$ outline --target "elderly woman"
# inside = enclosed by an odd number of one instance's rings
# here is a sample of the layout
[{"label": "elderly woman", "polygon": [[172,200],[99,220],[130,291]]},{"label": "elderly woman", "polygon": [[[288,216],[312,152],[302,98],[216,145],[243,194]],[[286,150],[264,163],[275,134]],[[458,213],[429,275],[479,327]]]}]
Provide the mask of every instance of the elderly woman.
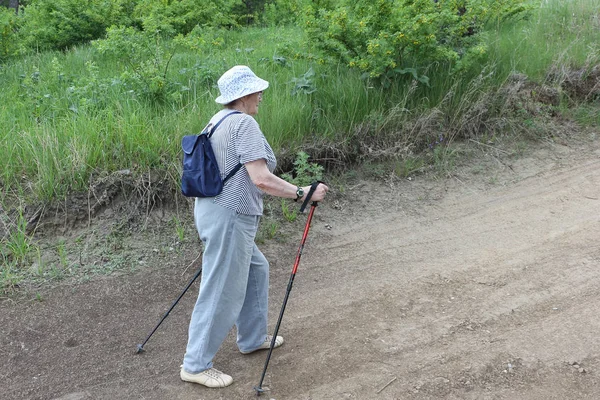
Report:
[{"label": "elderly woman", "polygon": [[[263,209],[263,197],[265,193],[275,196],[303,201],[310,187],[298,187],[272,174],[277,164],[275,155],[253,116],[257,114],[264,90],[268,88],[268,82],[258,77],[246,66],[235,66],[223,74],[218,83],[220,95],[215,102],[224,105],[224,109],[215,114],[209,124],[218,125],[210,139],[223,178],[238,165],[243,165],[225,184],[222,192],[214,198],[196,198],[194,213],[196,227],[204,245],[202,278],[198,298],[191,317],[188,342],[180,375],[182,381],[193,382],[209,387],[226,387],[233,382],[232,377],[214,368],[212,360],[234,324],[237,329],[237,346],[242,354],[247,354],[270,347],[271,337],[267,332],[269,265],[265,257],[257,247],[254,241]],[[312,196],[313,201],[322,201],[328,190],[326,185],[320,184]],[[275,348],[283,345],[283,338],[278,336],[275,342]]]}]

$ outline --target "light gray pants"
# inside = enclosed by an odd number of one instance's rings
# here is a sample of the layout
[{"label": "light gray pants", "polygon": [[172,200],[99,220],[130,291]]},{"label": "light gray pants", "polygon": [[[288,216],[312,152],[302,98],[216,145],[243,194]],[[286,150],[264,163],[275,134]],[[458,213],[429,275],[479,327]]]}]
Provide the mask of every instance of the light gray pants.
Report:
[{"label": "light gray pants", "polygon": [[268,293],[269,279],[269,264],[254,242],[260,217],[239,214],[234,211],[215,204],[211,198],[196,199],[194,214],[197,229],[204,246],[200,292],[190,320],[188,343],[182,368],[191,373],[197,373],[212,367],[213,358],[234,324],[237,328],[237,345],[240,350],[246,352],[256,349],[265,341],[267,334]]}]

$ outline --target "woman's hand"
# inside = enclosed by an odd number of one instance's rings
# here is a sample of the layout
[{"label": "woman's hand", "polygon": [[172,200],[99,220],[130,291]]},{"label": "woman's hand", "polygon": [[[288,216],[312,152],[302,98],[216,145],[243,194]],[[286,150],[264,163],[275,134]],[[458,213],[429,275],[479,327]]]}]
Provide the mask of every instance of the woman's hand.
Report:
[{"label": "woman's hand", "polygon": [[[325,184],[321,183],[320,182],[312,195],[310,200],[319,202],[323,200],[326,194],[329,189]],[[311,188],[311,186],[307,186],[302,188],[304,192],[304,196],[300,199],[304,202]]]}]

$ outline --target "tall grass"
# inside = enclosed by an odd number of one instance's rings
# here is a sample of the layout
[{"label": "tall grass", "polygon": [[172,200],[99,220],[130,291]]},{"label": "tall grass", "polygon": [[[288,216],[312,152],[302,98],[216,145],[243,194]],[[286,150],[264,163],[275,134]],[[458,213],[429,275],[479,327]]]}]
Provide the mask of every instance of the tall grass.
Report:
[{"label": "tall grass", "polygon": [[[3,199],[14,196],[48,200],[75,190],[85,190],[92,172],[126,169],[143,170],[155,168],[179,171],[179,139],[185,134],[200,131],[211,115],[219,109],[213,99],[219,94],[214,84],[219,75],[234,64],[245,64],[270,82],[257,118],[266,136],[276,150],[291,149],[313,139],[339,141],[365,122],[372,122],[383,130],[390,118],[409,119],[434,108],[446,108],[450,119],[458,118],[485,92],[501,85],[510,73],[517,71],[542,80],[553,63],[569,63],[580,65],[598,55],[598,41],[600,0],[565,1],[557,0],[541,0],[537,10],[525,21],[509,21],[489,28],[489,61],[459,76],[450,74],[446,65],[432,65],[427,72],[432,85],[414,87],[408,79],[384,89],[361,79],[358,73],[343,66],[322,64],[304,43],[302,32],[296,28],[252,28],[239,31],[223,31],[218,45],[204,54],[181,49],[173,58],[168,68],[168,79],[179,86],[160,101],[152,101],[128,89],[120,80],[124,64],[101,55],[90,45],[62,53],[47,52],[28,56],[0,66],[0,187]],[[297,81],[311,69],[315,74],[307,79],[317,89],[313,94],[299,89],[296,95],[291,95]]]},{"label": "tall grass", "polygon": [[497,38],[491,41],[491,57],[497,66],[499,76],[503,77],[514,71],[522,73],[535,80],[543,80],[550,67],[554,64],[565,64],[573,66],[580,66],[588,61],[597,62],[600,58],[600,0],[535,0],[539,5],[527,22],[501,24],[493,28],[497,33]]},{"label": "tall grass", "polygon": [[[169,79],[183,88],[160,102],[150,101],[119,85],[122,67],[114,60],[101,57],[92,47],[87,46],[65,53],[45,53],[33,55],[7,65],[1,69],[0,117],[3,121],[0,133],[0,159],[5,160],[0,175],[3,194],[31,195],[35,199],[49,200],[71,191],[85,189],[91,172],[149,168],[178,169],[180,136],[201,130],[208,120],[220,107],[213,100],[219,94],[213,83],[219,75],[232,65],[247,64],[259,75],[271,81],[257,118],[274,149],[294,147],[311,137],[332,138],[340,132],[347,132],[371,113],[393,103],[397,97],[392,90],[384,95],[379,89],[367,87],[357,74],[341,66],[331,69],[307,59],[292,59],[281,56],[277,45],[282,33],[280,29],[248,29],[241,32],[223,32],[224,45],[209,54],[176,53],[169,67]],[[293,79],[306,74],[311,68],[315,71],[314,82],[318,91],[312,94],[300,91],[294,97],[290,94],[294,88]],[[296,29],[288,28],[282,32],[289,37],[286,43],[301,46],[302,33]],[[208,80],[198,74],[211,75]]]}]

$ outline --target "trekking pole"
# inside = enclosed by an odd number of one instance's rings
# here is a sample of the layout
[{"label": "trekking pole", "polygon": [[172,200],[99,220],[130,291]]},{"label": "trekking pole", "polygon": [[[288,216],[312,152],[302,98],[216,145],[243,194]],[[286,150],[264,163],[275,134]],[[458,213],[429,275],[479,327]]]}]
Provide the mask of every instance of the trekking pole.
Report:
[{"label": "trekking pole", "polygon": [[184,295],[194,282],[200,275],[202,271],[202,266],[195,275],[189,282],[177,299],[172,305],[168,311],[167,311],[159,322],[147,337],[142,344],[138,344],[136,354],[138,354],[144,351],[143,347],[159,327],[173,309]]},{"label": "trekking pole", "polygon": [[[318,204],[316,201],[313,200],[309,213],[300,245],[298,249],[295,261],[288,284],[286,292],[274,333],[272,337],[269,350],[261,377],[258,386],[254,387],[257,396],[260,396],[265,390],[262,386],[270,359],[274,348],[277,336],[282,320],[287,303],[293,284],[294,279],[299,265],[303,249],[309,230],[314,212]],[[317,187],[320,182],[316,182],[311,185],[310,190],[303,204],[300,209],[300,212],[304,212],[305,208]]]}]

